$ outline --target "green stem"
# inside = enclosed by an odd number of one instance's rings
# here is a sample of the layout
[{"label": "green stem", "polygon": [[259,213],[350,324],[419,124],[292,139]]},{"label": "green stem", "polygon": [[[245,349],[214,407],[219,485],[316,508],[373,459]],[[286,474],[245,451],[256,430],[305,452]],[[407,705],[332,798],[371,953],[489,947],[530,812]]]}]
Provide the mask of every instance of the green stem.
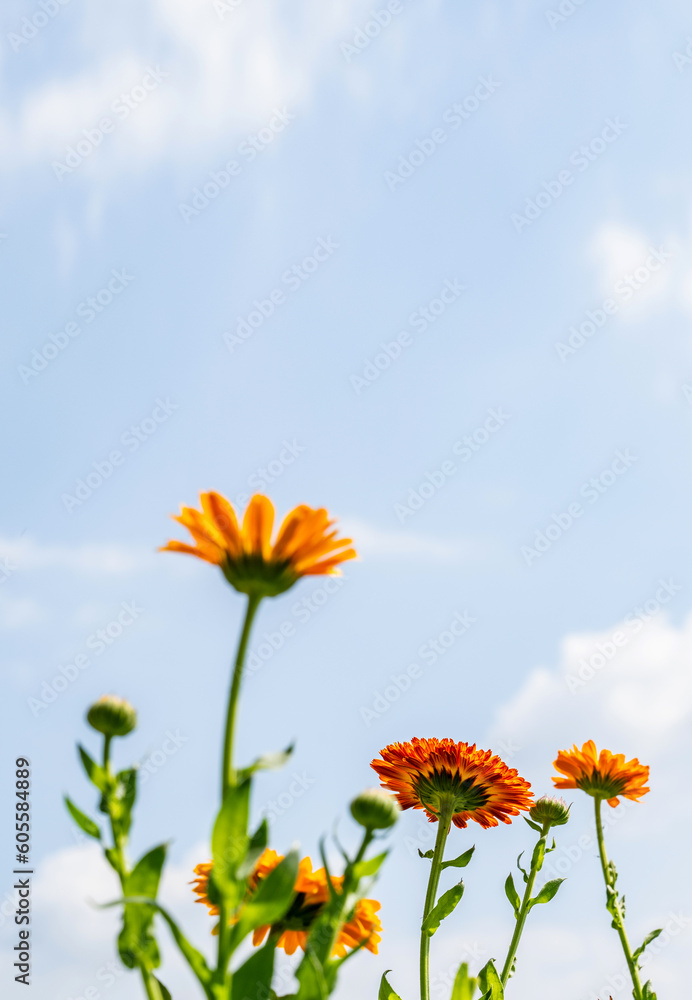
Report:
[{"label": "green stem", "polygon": [[233,765],[233,753],[238,699],[247,647],[253,620],[261,599],[261,595],[248,595],[248,602],[244,621],[236,655],[229,697],[226,720],[222,766],[222,802],[227,791],[235,782],[235,771]]},{"label": "green stem", "polygon": [[519,912],[516,918],[516,926],[512,937],[507,955],[500,978],[504,988],[510,976],[526,920],[530,909],[531,896],[537,875],[543,864],[544,850],[539,849],[541,844],[544,848],[550,827],[550,823],[543,823],[541,835],[532,856],[532,864]]},{"label": "green stem", "polygon": [[324,967],[332,956],[342,922],[344,910],[349,897],[358,884],[353,875],[353,868],[362,861],[369,846],[374,837],[374,832],[366,828],[360,848],[353,861],[348,864],[346,873],[339,897],[339,902],[331,916],[329,926],[323,939],[315,950],[315,954]]},{"label": "green stem", "polygon": [[633,958],[631,949],[624,925],[624,919],[618,894],[615,888],[615,880],[611,871],[606,853],[601,810],[602,798],[595,797],[595,812],[597,835],[600,859],[606,887],[606,904],[608,911],[613,916],[613,924],[618,933],[634,987],[633,993],[635,1000],[643,1000],[643,994],[637,964]]},{"label": "green stem", "polygon": [[[438,827],[424,907],[422,925],[435,905],[437,891],[439,884],[445,845],[450,829],[451,820],[453,815],[453,804],[443,806],[438,817]],[[420,956],[420,988],[421,1000],[429,1000],[429,965],[430,937],[425,931],[422,926],[421,931]]]},{"label": "green stem", "polygon": [[[114,778],[110,766],[110,751],[112,736],[104,735],[103,765],[107,781],[107,788],[104,798],[108,814],[113,842],[114,855],[117,865],[117,871],[123,891],[126,895],[126,880],[129,873],[124,850],[124,840],[117,830],[111,806],[111,798],[114,782]],[[160,991],[150,971],[143,962],[138,961],[137,965],[140,971],[144,987],[148,1000],[162,1000]]]}]

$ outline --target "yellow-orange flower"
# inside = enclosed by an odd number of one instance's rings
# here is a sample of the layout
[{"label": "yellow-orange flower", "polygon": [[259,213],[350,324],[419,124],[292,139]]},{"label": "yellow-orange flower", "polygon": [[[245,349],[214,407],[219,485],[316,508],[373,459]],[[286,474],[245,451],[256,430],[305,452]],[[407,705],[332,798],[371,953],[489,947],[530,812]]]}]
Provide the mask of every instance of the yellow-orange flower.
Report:
[{"label": "yellow-orange flower", "polygon": [[273,505],[267,497],[257,494],[249,502],[240,527],[233,506],[217,492],[201,493],[201,511],[185,506],[175,519],[187,528],[195,542],[194,546],[175,540],[169,541],[161,550],[187,553],[219,566],[230,584],[242,593],[261,596],[274,596],[287,590],[301,577],[309,575],[339,574],[339,564],[356,556],[350,539],[337,538],[338,533],[324,508],[313,509],[305,505],[298,506],[286,516],[273,543],[271,539],[275,514]]},{"label": "yellow-orange flower", "polygon": [[626,762],[624,754],[614,754],[605,749],[598,753],[595,743],[590,740],[583,744],[581,751],[574,745],[572,750],[559,751],[553,766],[563,774],[552,778],[557,789],[580,789],[597,798],[606,799],[611,807],[617,806],[620,796],[636,801],[651,790],[646,786],[649,776],[649,767],[640,764],[637,758]]},{"label": "yellow-orange flower", "polygon": [[445,739],[414,739],[410,742],[390,744],[381,751],[381,759],[374,759],[371,765],[378,774],[384,787],[395,793],[402,808],[424,809],[431,822],[437,821],[443,808],[453,807],[453,823],[460,828],[465,828],[471,819],[485,828],[497,826],[499,821],[510,823],[512,817],[531,807],[533,801],[529,783],[490,751],[484,751],[466,743]]},{"label": "yellow-orange flower", "polygon": [[[296,895],[288,912],[278,926],[271,927],[267,925],[257,928],[253,935],[253,944],[260,945],[270,930],[280,934],[277,945],[291,955],[299,948],[305,949],[311,927],[329,899],[329,888],[325,868],[313,871],[311,859],[307,857],[300,861],[294,889]],[[362,946],[377,955],[381,926],[377,913],[381,903],[371,899],[362,899],[357,902],[352,918],[342,927],[333,954],[342,957],[347,954],[347,949]],[[256,889],[258,884],[284,859],[274,851],[267,848],[259,859],[248,881],[248,897]],[[208,897],[209,879],[212,862],[198,864],[194,870],[196,877],[193,890],[198,897],[197,901],[207,906],[211,914],[217,915],[219,910]],[[332,882],[337,889],[342,889],[343,877],[332,877]]]}]

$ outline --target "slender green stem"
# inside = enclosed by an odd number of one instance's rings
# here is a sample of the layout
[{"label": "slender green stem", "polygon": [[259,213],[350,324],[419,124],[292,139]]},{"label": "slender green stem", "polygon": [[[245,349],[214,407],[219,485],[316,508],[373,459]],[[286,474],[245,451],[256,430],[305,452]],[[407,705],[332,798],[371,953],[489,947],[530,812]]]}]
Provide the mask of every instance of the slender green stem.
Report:
[{"label": "slender green stem", "polygon": [[[112,737],[104,734],[103,767],[106,774],[107,788],[104,798],[108,813],[113,843],[114,858],[117,865],[117,871],[123,892],[127,894],[126,881],[129,873],[125,856],[124,839],[118,830],[114,819],[111,804],[111,797],[114,785],[114,779],[110,765],[110,750]],[[137,966],[140,971],[143,984],[148,1000],[162,1000],[161,993],[150,971],[144,962],[137,961]]]},{"label": "slender green stem", "polygon": [[544,823],[542,828],[541,835],[532,856],[532,863],[519,912],[516,918],[516,926],[512,937],[507,955],[500,978],[504,987],[509,979],[519,944],[530,908],[531,896],[537,875],[543,865],[544,850],[539,849],[542,844],[544,849],[550,827],[550,823]]},{"label": "slender green stem", "polygon": [[374,837],[372,829],[366,829],[358,852],[352,862],[348,864],[346,875],[339,896],[339,903],[330,918],[330,922],[324,936],[315,952],[316,956],[324,966],[331,957],[336,943],[343,918],[344,911],[348,898],[356,886],[357,880],[353,875],[353,868],[363,860],[367,849]]},{"label": "slender green stem", "polygon": [[429,1000],[429,965],[430,937],[423,928],[424,921],[435,905],[438,886],[442,869],[442,863],[446,841],[450,831],[450,826],[453,813],[453,804],[443,806],[438,817],[438,828],[425,900],[421,931],[420,954],[420,988],[421,1000]]},{"label": "slender green stem", "polygon": [[633,958],[624,923],[624,918],[619,897],[615,888],[615,879],[611,870],[606,852],[601,812],[602,798],[595,797],[595,812],[597,835],[600,859],[606,887],[606,904],[608,911],[613,916],[613,924],[618,933],[633,983],[635,1000],[643,1000],[643,993],[637,964]]},{"label": "slender green stem", "polygon": [[244,622],[236,654],[227,710],[222,765],[222,802],[227,790],[235,783],[235,771],[233,765],[233,753],[238,700],[248,642],[253,620],[261,599],[261,595],[249,595]]}]

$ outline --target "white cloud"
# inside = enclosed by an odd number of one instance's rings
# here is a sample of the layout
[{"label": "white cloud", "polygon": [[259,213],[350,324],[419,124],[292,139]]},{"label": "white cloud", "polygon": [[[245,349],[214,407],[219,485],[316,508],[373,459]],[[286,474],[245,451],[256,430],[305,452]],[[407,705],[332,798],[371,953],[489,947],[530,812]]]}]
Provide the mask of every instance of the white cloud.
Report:
[{"label": "white cloud", "polygon": [[131,573],[153,561],[153,553],[114,544],[89,544],[74,546],[55,544],[42,545],[28,536],[23,536],[17,539],[0,538],[0,557],[4,560],[5,572],[8,579],[14,573],[49,568],[57,568],[81,573],[99,575],[118,575]]},{"label": "white cloud", "polygon": [[452,563],[467,562],[475,562],[488,555],[488,546],[483,542],[473,539],[455,538],[443,538],[401,530],[391,530],[353,519],[346,519],[340,523],[343,531],[353,538],[358,551],[365,556],[376,556],[418,558],[433,562]]},{"label": "white cloud", "polygon": [[[680,253],[679,240],[666,239],[663,243],[653,240],[637,230],[614,222],[607,222],[599,227],[593,238],[589,254],[599,267],[601,292],[605,298],[613,298],[618,303],[620,319],[626,322],[637,322],[649,315],[656,304],[660,304],[674,288],[676,273],[675,263]],[[651,255],[654,249],[659,255],[671,253],[672,258],[661,261]]]}]

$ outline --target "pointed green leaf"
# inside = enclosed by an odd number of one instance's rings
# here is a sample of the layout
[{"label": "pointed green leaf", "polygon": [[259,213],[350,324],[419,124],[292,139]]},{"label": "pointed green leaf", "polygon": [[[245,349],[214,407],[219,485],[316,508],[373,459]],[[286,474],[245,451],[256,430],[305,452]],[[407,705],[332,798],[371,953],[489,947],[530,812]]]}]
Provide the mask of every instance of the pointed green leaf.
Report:
[{"label": "pointed green leaf", "polygon": [[479,971],[479,985],[483,995],[482,1000],[504,1000],[504,990],[501,981],[492,959]]},{"label": "pointed green leaf", "polygon": [[245,963],[233,974],[232,983],[231,1000],[246,1000],[251,997],[268,997],[272,995],[270,989],[273,975],[276,946],[275,941],[270,941],[261,948],[252,953]]},{"label": "pointed green leaf", "polygon": [[644,940],[641,946],[635,950],[632,957],[635,963],[645,950],[647,946],[663,932],[663,928],[659,928],[649,933]]},{"label": "pointed green leaf", "polygon": [[366,877],[374,876],[377,872],[388,855],[389,851],[385,851],[379,855],[369,860],[359,862],[353,866],[352,871],[355,878],[359,880]]},{"label": "pointed green leaf", "polygon": [[525,821],[531,828],[537,832],[542,833],[542,829],[540,825],[536,823],[527,817],[523,817]]},{"label": "pointed green leaf", "polygon": [[298,871],[299,860],[296,851],[291,851],[267,876],[260,881],[258,887],[244,906],[233,932],[234,942],[239,943],[252,931],[261,926],[274,924],[285,915],[294,897],[294,887]]},{"label": "pointed green leaf", "polygon": [[426,859],[431,859],[434,855],[434,851],[433,849],[423,852],[418,848],[419,857]]},{"label": "pointed green leaf", "polygon": [[238,879],[245,879],[251,874],[255,867],[256,863],[266,848],[268,843],[268,824],[266,819],[263,819],[255,832],[250,839],[247,853],[244,859],[239,865],[236,873]]},{"label": "pointed green leaf", "polygon": [[510,873],[505,883],[505,893],[513,908],[514,909],[515,917],[518,916],[521,906],[521,901],[515,887],[512,874]]},{"label": "pointed green leaf", "polygon": [[652,986],[651,981],[647,981],[643,987],[643,1000],[658,1000]]},{"label": "pointed green leaf", "polygon": [[296,994],[297,1000],[326,1000],[330,993],[322,965],[310,948],[305,954],[296,973],[296,977],[300,985],[298,993]]},{"label": "pointed green leaf", "polygon": [[450,1000],[473,1000],[478,982],[476,978],[469,977],[467,963],[462,963],[455,978]]},{"label": "pointed green leaf", "polygon": [[65,804],[72,817],[79,827],[88,835],[96,839],[101,839],[101,832],[97,824],[88,817],[72,803],[69,797],[65,796],[64,799]]},{"label": "pointed green leaf", "polygon": [[387,970],[387,972],[383,974],[380,985],[378,1000],[401,1000],[398,994],[392,989],[387,980],[387,974],[392,970]]},{"label": "pointed green leaf", "polygon": [[462,897],[464,890],[464,884],[463,880],[442,895],[437,903],[422,923],[422,931],[431,937],[438,929],[442,920],[452,913]]},{"label": "pointed green leaf", "polygon": [[542,867],[544,859],[546,843],[543,837],[541,837],[534,847],[531,863],[531,869],[539,872]]},{"label": "pointed green leaf", "polygon": [[93,760],[82,746],[78,745],[79,754],[86,773],[90,780],[100,792],[105,793],[107,786],[107,776],[105,770]]},{"label": "pointed green leaf", "polygon": [[239,784],[231,787],[226,792],[223,803],[215,821],[212,834],[213,881],[217,888],[235,905],[239,900],[239,889],[237,885],[238,867],[245,858],[250,843],[247,832],[249,809],[250,780],[245,780]]},{"label": "pointed green leaf", "polygon": [[455,859],[446,861],[441,864],[441,869],[445,869],[449,867],[463,868],[469,864],[475,850],[475,846],[474,846]]},{"label": "pointed green leaf", "polygon": [[113,816],[121,835],[127,836],[131,825],[132,810],[136,799],[136,788],[137,772],[134,768],[119,772],[117,776],[115,793],[111,800],[111,804]]},{"label": "pointed green leaf", "polygon": [[290,758],[294,750],[294,744],[292,744],[283,751],[267,753],[258,758],[249,766],[240,770],[239,775],[239,780],[244,781],[251,777],[256,771],[263,770],[275,770],[281,768]]},{"label": "pointed green leaf", "polygon": [[525,883],[528,883],[529,876],[527,871],[521,866],[520,862],[524,852],[521,852],[517,859],[517,867],[522,874]]},{"label": "pointed green leaf", "polygon": [[[118,939],[118,950],[123,963],[129,968],[134,968],[139,962],[144,962],[149,969],[157,968],[160,963],[160,956],[156,942],[149,932],[153,921],[155,911],[150,905],[129,904],[124,907],[123,927]],[[143,856],[125,880],[123,888],[124,894],[129,897],[143,897],[155,899],[166,854],[166,845],[160,845]]]},{"label": "pointed green leaf", "polygon": [[529,910],[535,905],[546,903],[554,898],[565,879],[560,878],[547,881],[535,898],[529,902]]},{"label": "pointed green leaf", "polygon": [[161,996],[161,1000],[172,1000],[171,994],[167,988],[155,977],[153,977],[154,981],[160,992]]}]

